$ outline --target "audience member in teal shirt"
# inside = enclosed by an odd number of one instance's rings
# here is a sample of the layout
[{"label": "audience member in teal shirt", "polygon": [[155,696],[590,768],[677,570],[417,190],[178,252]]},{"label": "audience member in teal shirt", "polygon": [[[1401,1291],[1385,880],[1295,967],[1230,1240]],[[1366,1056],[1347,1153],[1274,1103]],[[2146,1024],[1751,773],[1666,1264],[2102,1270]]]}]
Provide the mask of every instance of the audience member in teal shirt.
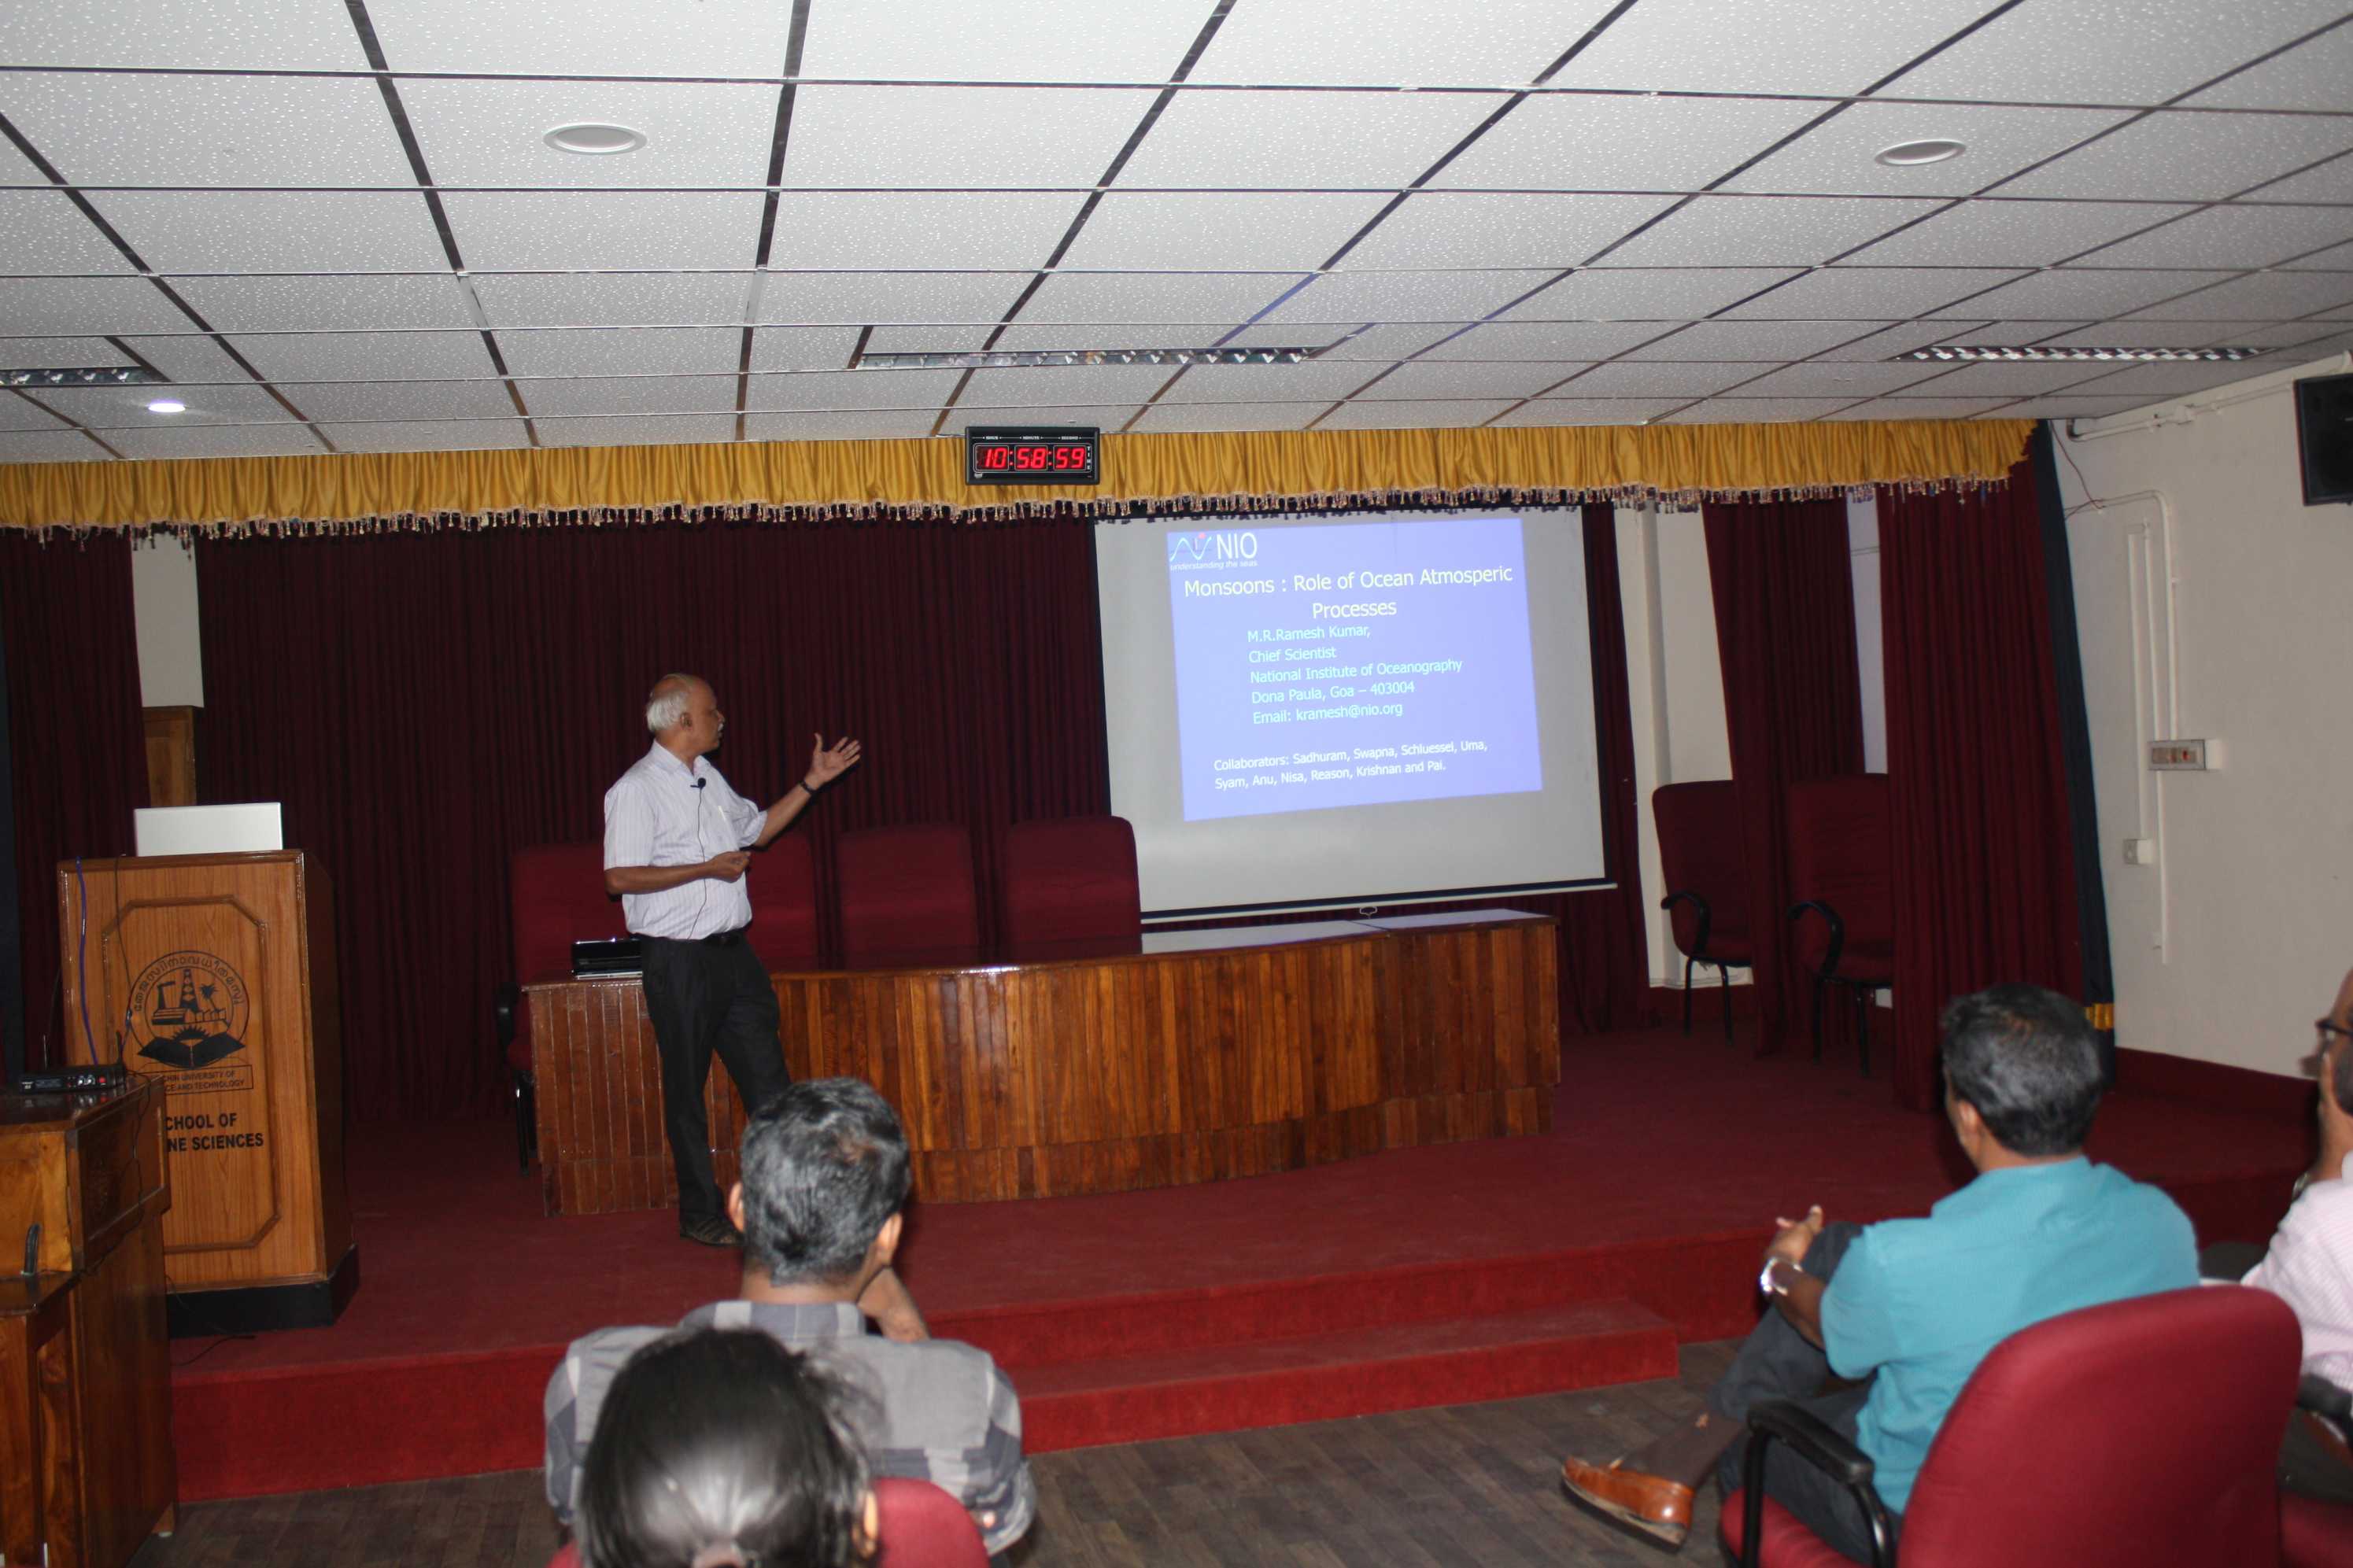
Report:
[{"label": "audience member in teal shirt", "polygon": [[[2096,1045],[2080,1006],[2039,986],[2006,985],[1955,1000],[1943,1015],[1946,1109],[1959,1144],[1979,1173],[1922,1218],[1825,1226],[1820,1207],[1781,1227],[1767,1248],[1760,1286],[1774,1300],[1694,1421],[1605,1467],[1569,1458],[1564,1478],[1574,1495],[1673,1547],[1688,1534],[1691,1498],[1712,1469],[1726,1491],[1739,1484],[1746,1411],[1766,1400],[1792,1399],[1854,1442],[1873,1460],[1875,1489],[1896,1525],[1938,1427],[1972,1373],[1997,1343],[2017,1331],[2068,1310],[2197,1284],[2195,1244],[2189,1221],[2163,1193],[2085,1159],[2081,1152],[2102,1091]],[[1844,1489],[1777,1446],[1767,1453],[1766,1491],[1845,1556],[1868,1561],[1871,1531],[1862,1510]],[[1824,1393],[1831,1373],[1853,1382]]]}]

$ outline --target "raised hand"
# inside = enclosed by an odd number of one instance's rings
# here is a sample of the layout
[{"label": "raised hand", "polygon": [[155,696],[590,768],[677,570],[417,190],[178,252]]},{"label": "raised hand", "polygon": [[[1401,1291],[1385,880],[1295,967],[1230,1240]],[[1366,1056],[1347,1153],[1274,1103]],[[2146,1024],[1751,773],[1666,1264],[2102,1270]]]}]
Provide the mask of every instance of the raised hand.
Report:
[{"label": "raised hand", "polygon": [[803,782],[805,787],[814,793],[858,763],[862,754],[861,742],[845,736],[830,747],[827,746],[820,732],[813,736],[814,745],[810,764]]}]

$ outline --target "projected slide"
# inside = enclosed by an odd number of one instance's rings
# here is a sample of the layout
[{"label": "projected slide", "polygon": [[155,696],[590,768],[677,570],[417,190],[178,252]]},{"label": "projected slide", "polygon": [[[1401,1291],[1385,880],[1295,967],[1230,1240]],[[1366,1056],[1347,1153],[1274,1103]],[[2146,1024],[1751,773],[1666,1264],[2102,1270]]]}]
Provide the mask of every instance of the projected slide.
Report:
[{"label": "projected slide", "polygon": [[1544,785],[1521,522],[1516,517],[1171,531],[1166,538],[1183,804],[1186,821],[1377,804],[1539,791]]}]

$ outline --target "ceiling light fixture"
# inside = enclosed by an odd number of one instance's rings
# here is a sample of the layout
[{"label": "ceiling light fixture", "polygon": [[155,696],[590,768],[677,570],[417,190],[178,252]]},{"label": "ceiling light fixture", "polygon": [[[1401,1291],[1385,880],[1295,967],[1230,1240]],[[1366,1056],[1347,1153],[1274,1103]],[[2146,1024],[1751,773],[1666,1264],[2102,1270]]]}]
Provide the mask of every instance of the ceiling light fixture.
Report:
[{"label": "ceiling light fixture", "polygon": [[583,155],[610,155],[631,153],[648,144],[645,133],[626,126],[599,122],[580,122],[560,125],[546,132],[542,139],[549,147],[559,152]]},{"label": "ceiling light fixture", "polygon": [[2052,363],[2109,362],[2235,362],[2259,357],[2269,350],[2246,346],[2219,346],[2200,348],[1998,345],[1938,345],[1895,355],[1895,361]]},{"label": "ceiling light fixture", "polygon": [[107,367],[0,369],[0,387],[33,389],[159,384],[167,379],[158,373],[138,366],[112,366]]},{"label": "ceiling light fixture", "polygon": [[1951,139],[1931,138],[1900,142],[1883,149],[1875,154],[1875,161],[1883,165],[1905,167],[1940,163],[1960,156],[1968,151],[1966,143]]},{"label": "ceiling light fixture", "polygon": [[1301,363],[1319,351],[1303,348],[1088,349],[1082,350],[870,353],[860,358],[854,369],[960,368],[964,369],[1064,367],[1141,364],[1178,364],[1254,365]]},{"label": "ceiling light fixture", "polygon": [[146,406],[149,412],[164,415],[171,415],[185,412],[185,403],[174,399],[158,399],[148,403]]}]

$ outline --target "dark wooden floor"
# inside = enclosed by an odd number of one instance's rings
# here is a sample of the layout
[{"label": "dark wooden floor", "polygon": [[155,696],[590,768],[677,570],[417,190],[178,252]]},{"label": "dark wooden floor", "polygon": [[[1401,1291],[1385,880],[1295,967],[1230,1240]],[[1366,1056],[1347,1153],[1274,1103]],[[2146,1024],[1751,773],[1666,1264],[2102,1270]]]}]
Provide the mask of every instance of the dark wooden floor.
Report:
[{"label": "dark wooden floor", "polygon": [[[1691,1413],[1731,1356],[1727,1343],[1684,1348],[1679,1379],[1504,1402],[1041,1456],[1031,1461],[1040,1493],[1040,1520],[1013,1557],[1019,1568],[1119,1568],[1140,1564],[1324,1568],[1356,1564],[1662,1568],[1672,1559],[1643,1539],[1590,1515],[1567,1500],[1557,1480],[1561,1456],[1614,1457]],[[534,1471],[185,1507],[176,1537],[149,1542],[132,1568],[542,1568],[558,1541]],[[1715,1503],[1711,1490],[1702,1497],[1689,1558],[1713,1563]]]}]

